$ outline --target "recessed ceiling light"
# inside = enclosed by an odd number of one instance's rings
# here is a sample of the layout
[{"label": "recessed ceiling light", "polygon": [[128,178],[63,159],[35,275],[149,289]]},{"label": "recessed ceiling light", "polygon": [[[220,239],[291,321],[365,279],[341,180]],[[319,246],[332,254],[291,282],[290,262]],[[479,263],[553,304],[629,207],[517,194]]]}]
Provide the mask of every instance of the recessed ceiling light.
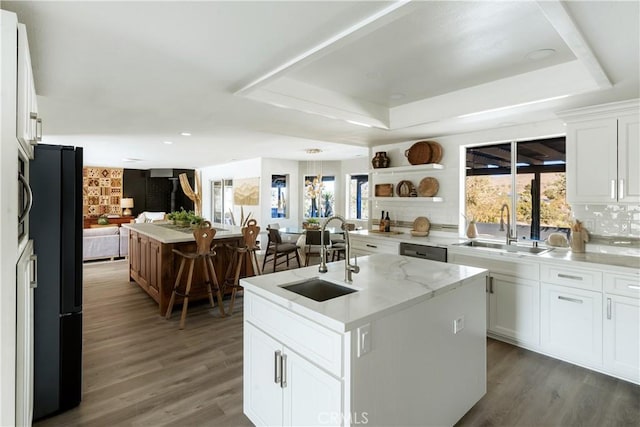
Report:
[{"label": "recessed ceiling light", "polygon": [[405,94],[403,93],[392,93],[389,98],[393,100],[397,100],[401,99],[405,97]]},{"label": "recessed ceiling light", "polygon": [[322,150],[318,148],[310,148],[305,150],[305,152],[308,154],[317,154],[322,152]]},{"label": "recessed ceiling light", "polygon": [[181,132],[180,135],[185,136],[189,136],[193,135],[189,132],[188,132],[184,131],[186,132]]},{"label": "recessed ceiling light", "polygon": [[536,60],[540,60],[551,56],[555,54],[557,50],[550,48],[544,48],[546,49],[541,49],[532,51],[526,54],[525,58],[533,61]]},{"label": "recessed ceiling light", "polygon": [[173,144],[173,141],[163,141],[164,144],[169,145]]},{"label": "recessed ceiling light", "polygon": [[123,158],[122,161],[125,162],[141,162],[142,160],[143,159],[133,158]]}]

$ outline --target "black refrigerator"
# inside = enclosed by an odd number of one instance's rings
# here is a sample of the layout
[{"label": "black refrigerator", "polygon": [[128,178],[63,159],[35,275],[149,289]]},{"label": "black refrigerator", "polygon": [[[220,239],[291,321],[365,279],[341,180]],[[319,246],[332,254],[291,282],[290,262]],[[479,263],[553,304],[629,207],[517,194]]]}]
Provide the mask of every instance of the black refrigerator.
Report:
[{"label": "black refrigerator", "polygon": [[33,203],[30,215],[30,236],[34,242],[34,250],[38,258],[37,268],[38,286],[34,291],[34,420],[42,418],[77,406],[81,399],[82,363],[82,179],[83,157],[82,148],[41,144],[35,147],[34,158],[30,163],[30,183],[33,194]]}]

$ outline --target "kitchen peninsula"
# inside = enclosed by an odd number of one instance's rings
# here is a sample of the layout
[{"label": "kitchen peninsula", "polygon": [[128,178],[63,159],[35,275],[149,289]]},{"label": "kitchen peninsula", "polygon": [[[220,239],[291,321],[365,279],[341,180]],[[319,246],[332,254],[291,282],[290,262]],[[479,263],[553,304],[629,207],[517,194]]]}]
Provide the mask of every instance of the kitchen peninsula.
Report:
[{"label": "kitchen peninsula", "polygon": [[[344,262],[330,263],[328,273],[319,274],[316,266],[242,279],[241,284],[244,288],[244,413],[257,425],[453,425],[486,393],[486,270],[389,254],[376,254],[357,259],[360,269],[350,284],[344,282]],[[320,302],[283,288],[293,284],[309,282],[313,278],[348,288],[354,292]]]},{"label": "kitchen peninsula", "polygon": [[[196,252],[196,247],[193,231],[187,228],[180,228],[170,224],[147,223],[125,224],[121,226],[129,230],[129,279],[134,281],[158,303],[160,316],[165,314],[180,264],[181,258],[173,252],[173,248],[185,252]],[[213,241],[216,246],[216,255],[213,260],[218,283],[222,284],[226,273],[227,266],[231,262],[233,253],[226,245],[234,246],[243,241],[241,227],[218,224],[213,224],[216,234]],[[190,301],[208,298],[201,268],[195,266]],[[242,276],[251,275],[251,263],[245,263]],[[186,284],[187,274],[183,274],[181,280],[182,287]],[[181,304],[182,297],[178,296],[175,304]]]}]

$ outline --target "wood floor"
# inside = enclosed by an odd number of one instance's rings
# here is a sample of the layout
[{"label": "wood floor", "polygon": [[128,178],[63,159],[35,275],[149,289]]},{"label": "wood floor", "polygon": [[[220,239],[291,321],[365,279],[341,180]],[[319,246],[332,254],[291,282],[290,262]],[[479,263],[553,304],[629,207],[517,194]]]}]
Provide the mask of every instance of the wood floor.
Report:
[{"label": "wood floor", "polygon": [[[178,330],[178,311],[169,322],[157,315],[157,305],[136,285],[128,281],[126,261],[86,264],[84,271],[84,341],[83,400],[79,407],[34,424],[39,427],[52,426],[236,426],[252,425],[242,412],[242,298],[238,298],[232,317],[220,319],[217,311],[204,304],[190,306],[185,331]],[[457,423],[465,426],[640,426],[640,387],[497,341],[488,339],[488,394]]]}]

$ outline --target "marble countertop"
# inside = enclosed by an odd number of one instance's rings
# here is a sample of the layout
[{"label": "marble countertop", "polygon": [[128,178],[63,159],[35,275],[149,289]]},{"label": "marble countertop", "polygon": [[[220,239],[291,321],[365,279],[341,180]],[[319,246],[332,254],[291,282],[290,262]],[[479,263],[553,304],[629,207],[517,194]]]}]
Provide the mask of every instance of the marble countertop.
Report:
[{"label": "marble countertop", "polygon": [[[163,243],[177,243],[194,241],[193,231],[188,229],[181,229],[166,223],[129,223],[121,226],[133,230]],[[215,240],[230,238],[242,237],[241,227],[224,224],[211,224],[216,229]]]},{"label": "marble countertop", "polygon": [[[624,269],[640,270],[640,251],[636,248],[625,246],[618,247],[609,245],[587,244],[587,253],[576,253],[567,248],[553,248],[548,252],[540,254],[530,254],[522,252],[513,253],[498,249],[476,248],[462,246],[458,245],[469,240],[465,238],[461,238],[453,233],[441,232],[439,234],[433,233],[425,237],[414,237],[407,230],[401,234],[386,235],[366,230],[362,230],[349,233],[355,235],[365,236],[369,239],[379,239],[383,241],[391,241],[442,247],[446,247],[450,250],[460,253],[474,254],[480,256],[494,256],[498,254],[506,257],[535,259],[542,262],[573,262],[580,263],[582,267],[598,268],[599,265],[610,267],[620,267]],[[528,244],[522,246],[531,246],[530,241]],[[546,247],[541,242],[540,247]]]},{"label": "marble countertop", "polygon": [[[397,255],[377,254],[358,258],[360,272],[353,275],[353,283],[347,285],[344,281],[344,261],[328,264],[329,272],[322,274],[318,272],[318,265],[242,279],[241,284],[246,289],[294,312],[341,333],[354,329],[363,324],[423,301],[437,296],[469,283],[473,279],[487,274],[487,270],[478,268],[442,263]],[[322,302],[318,302],[282,288],[282,286],[318,276],[321,279],[359,290],[353,293]]]},{"label": "marble countertop", "polygon": [[455,233],[445,232],[433,232],[426,236],[412,236],[408,230],[399,231],[402,234],[389,234],[368,230],[360,230],[350,232],[350,236],[366,236],[367,238],[378,239],[385,241],[393,241],[401,243],[406,243],[419,244],[431,246],[447,247],[452,244],[461,243],[469,239],[459,237]]}]

